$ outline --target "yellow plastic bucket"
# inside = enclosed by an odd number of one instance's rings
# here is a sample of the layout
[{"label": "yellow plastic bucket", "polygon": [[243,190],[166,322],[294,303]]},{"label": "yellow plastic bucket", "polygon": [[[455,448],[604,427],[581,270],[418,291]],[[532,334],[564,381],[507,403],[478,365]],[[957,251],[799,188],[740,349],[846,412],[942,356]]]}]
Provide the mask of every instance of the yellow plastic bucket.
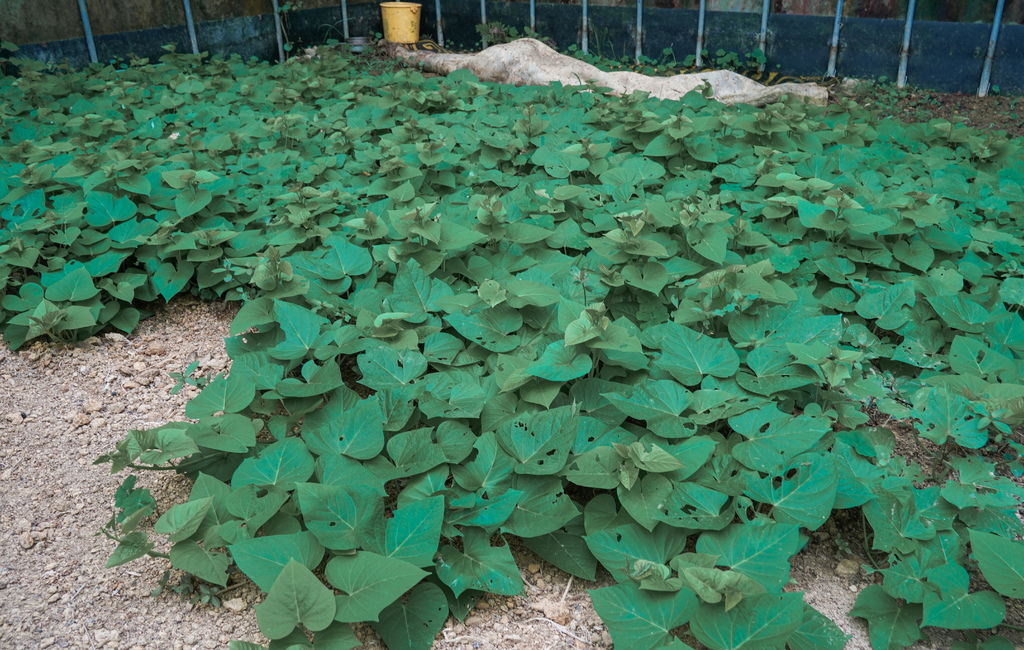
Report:
[{"label": "yellow plastic bucket", "polygon": [[385,40],[392,43],[408,44],[415,43],[419,40],[419,32],[421,9],[421,4],[408,2],[382,2],[380,6],[382,11],[383,31]]}]

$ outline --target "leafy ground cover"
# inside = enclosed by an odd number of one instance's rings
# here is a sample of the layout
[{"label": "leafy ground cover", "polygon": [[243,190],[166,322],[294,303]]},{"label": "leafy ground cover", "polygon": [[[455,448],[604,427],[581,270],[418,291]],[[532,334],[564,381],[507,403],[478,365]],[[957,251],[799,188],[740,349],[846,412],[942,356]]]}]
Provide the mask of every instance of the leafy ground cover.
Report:
[{"label": "leafy ground cover", "polygon": [[[413,70],[371,75],[359,61],[329,54],[280,67],[169,54],[156,64],[55,75],[22,61],[20,79],[3,79],[0,136],[0,275],[2,336],[14,348],[36,338],[79,339],[111,326],[129,332],[146,314],[146,304],[188,291],[207,299],[245,301],[224,344],[233,364],[188,404],[186,421],[133,432],[99,462],[118,470],[173,470],[195,479],[190,499],[160,514],[154,529],[170,541],[169,564],[220,587],[236,567],[268,594],[256,613],[274,648],[355,646],[350,622],[371,622],[391,648],[426,648],[449,614],[462,618],[482,592],[516,594],[523,585],[504,538],[514,536],[557,567],[587,581],[602,567],[619,583],[590,594],[619,648],[688,647],[669,632],[681,628],[708,648],[839,648],[844,635],[794,593],[783,593],[792,558],[835,509],[861,513],[882,583],[862,590],[852,614],[867,619],[875,648],[901,647],[920,639],[927,628],[995,630],[1024,586],[1019,517],[1022,386],[1024,275],[1020,267],[1024,161],[1014,141],[943,121],[908,126],[852,105],[725,107],[694,93],[677,103],[552,88],[494,86],[461,74],[427,79]],[[129,477],[116,496],[117,512],[103,532],[119,542],[111,567],[159,552],[138,524],[153,513],[153,499]],[[929,462],[923,467],[897,456],[892,432],[869,424],[867,410],[912,422]],[[986,648],[1009,647],[1007,639],[984,632]]]}]

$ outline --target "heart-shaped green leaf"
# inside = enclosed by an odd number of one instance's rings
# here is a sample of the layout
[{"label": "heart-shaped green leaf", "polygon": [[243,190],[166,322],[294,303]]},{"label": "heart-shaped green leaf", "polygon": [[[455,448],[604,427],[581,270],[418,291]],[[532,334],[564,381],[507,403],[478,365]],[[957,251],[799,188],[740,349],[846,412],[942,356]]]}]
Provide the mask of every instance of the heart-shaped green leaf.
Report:
[{"label": "heart-shaped green leaf", "polygon": [[267,638],[280,639],[290,634],[299,624],[314,632],[326,629],[334,621],[335,611],[335,602],[332,592],[317,579],[310,570],[295,560],[291,560],[281,571],[264,601],[255,607],[260,630]]}]

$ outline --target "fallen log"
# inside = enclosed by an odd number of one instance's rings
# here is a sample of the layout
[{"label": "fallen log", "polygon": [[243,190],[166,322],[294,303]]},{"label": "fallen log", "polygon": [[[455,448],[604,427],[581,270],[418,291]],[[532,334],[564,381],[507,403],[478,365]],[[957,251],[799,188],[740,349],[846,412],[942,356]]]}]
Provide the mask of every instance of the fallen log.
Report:
[{"label": "fallen log", "polygon": [[445,75],[460,69],[468,70],[481,80],[516,85],[548,85],[555,82],[570,86],[592,83],[599,87],[609,88],[612,94],[625,95],[637,91],[647,92],[653,97],[664,99],[677,99],[708,84],[715,100],[725,103],[744,103],[762,106],[778,101],[785,95],[798,96],[812,104],[827,105],[829,93],[827,89],[812,83],[785,83],[773,86],[765,86],[738,73],[722,70],[664,77],[651,77],[628,71],[606,72],[580,60],[561,54],[537,40],[527,38],[489,47],[476,54],[444,53],[418,50],[414,51],[395,45],[391,50],[393,56],[418,64],[427,71]]}]

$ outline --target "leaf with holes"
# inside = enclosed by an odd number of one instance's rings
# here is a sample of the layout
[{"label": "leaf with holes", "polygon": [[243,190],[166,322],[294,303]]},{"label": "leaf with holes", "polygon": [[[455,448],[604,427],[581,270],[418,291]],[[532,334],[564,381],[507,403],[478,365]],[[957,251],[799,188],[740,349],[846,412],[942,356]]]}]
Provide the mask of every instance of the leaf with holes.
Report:
[{"label": "leaf with holes", "polygon": [[340,454],[360,460],[369,460],[377,456],[383,450],[385,442],[384,429],[384,417],[378,399],[372,397],[358,402],[353,406],[345,404],[341,398],[335,396],[323,408],[313,412],[306,418],[303,428],[303,434],[312,452],[319,455],[330,454]]},{"label": "leaf with holes", "polygon": [[771,505],[773,519],[783,524],[796,524],[813,531],[825,523],[833,509],[836,500],[838,481],[834,457],[828,454],[809,452],[796,457],[779,470],[761,479],[751,477],[748,481],[745,494],[758,502]]},{"label": "leaf with holes", "polygon": [[947,386],[939,386],[925,391],[922,399],[916,400],[917,416],[920,421],[913,424],[921,436],[939,445],[943,444],[950,438],[962,446],[972,449],[981,448],[988,440],[987,430],[982,425],[981,419],[973,410],[967,399],[955,393]]},{"label": "leaf with holes", "polygon": [[463,550],[461,551],[450,545],[442,546],[436,565],[437,576],[458,596],[470,588],[502,595],[515,595],[523,592],[523,584],[518,569],[507,545],[499,547],[491,547],[488,535],[479,528],[469,527],[463,529]]},{"label": "leaf with holes", "polygon": [[685,588],[675,592],[656,592],[641,590],[628,583],[588,591],[595,609],[609,630],[616,648],[627,650],[646,650],[662,647],[671,640],[670,631],[688,622],[697,609],[698,602],[693,593]]},{"label": "leaf with holes", "polygon": [[697,540],[696,552],[718,556],[717,565],[728,567],[753,579],[771,591],[781,589],[789,574],[789,558],[797,552],[800,544],[797,526],[788,524],[767,523],[763,524],[733,524],[720,531],[703,533]]},{"label": "leaf with holes", "polygon": [[306,526],[324,546],[331,550],[344,551],[360,548],[376,527],[383,515],[383,502],[375,490],[367,486],[333,485],[323,485],[312,483],[301,483],[296,486],[295,495]]},{"label": "leaf with holes", "polygon": [[527,418],[511,420],[500,427],[497,432],[497,438],[502,447],[516,460],[515,471],[522,474],[539,474],[546,475],[558,473],[565,465],[570,447],[575,438],[578,419],[571,407],[566,406],[543,411]]},{"label": "leaf with holes", "polygon": [[393,348],[381,346],[367,351],[357,358],[359,368],[362,373],[361,383],[375,390],[380,390],[405,387],[423,375],[427,369],[427,362],[424,356],[417,350],[397,350]]}]

